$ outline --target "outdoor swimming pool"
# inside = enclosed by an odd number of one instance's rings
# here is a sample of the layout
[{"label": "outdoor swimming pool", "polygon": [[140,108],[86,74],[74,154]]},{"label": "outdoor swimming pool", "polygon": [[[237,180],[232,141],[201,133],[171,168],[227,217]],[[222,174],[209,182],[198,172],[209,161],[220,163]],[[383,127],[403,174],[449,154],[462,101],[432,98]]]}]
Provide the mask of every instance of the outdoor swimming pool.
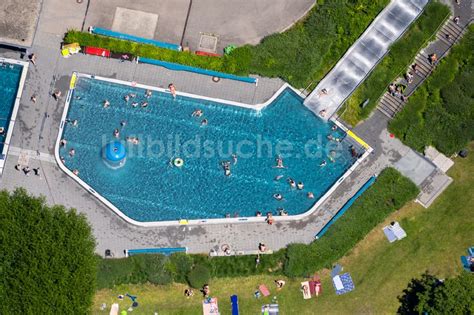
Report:
[{"label": "outdoor swimming pool", "polygon": [[[272,103],[260,111],[196,98],[179,95],[175,101],[168,92],[154,91],[151,97],[145,98],[145,89],[79,76],[71,95],[62,137],[67,140],[66,146],[59,149],[59,155],[64,158],[64,165],[70,170],[79,170],[79,178],[131,219],[141,222],[223,218],[227,216],[252,217],[259,211],[265,216],[268,211],[277,214],[281,207],[290,215],[300,214],[309,210],[315,203],[351,166],[356,160],[351,151],[352,142],[346,139],[342,129],[332,130],[333,122],[325,123],[302,104],[302,99],[289,88],[285,89]],[[105,144],[118,139],[125,145],[127,153],[126,161],[123,167],[113,170],[104,163],[102,153]],[[288,182],[288,177],[304,184],[304,189],[292,188]],[[275,168],[278,153],[282,156],[285,168]],[[173,160],[178,157],[184,160],[183,167],[173,166]],[[229,162],[231,175],[224,175],[223,162]],[[139,144],[127,143],[126,137],[139,138]],[[192,113],[199,109],[203,111],[202,117],[192,117]],[[273,194],[282,194],[283,200],[276,200]],[[114,137],[114,129],[120,130],[119,138]],[[103,106],[105,99],[111,103],[107,109]],[[136,94],[127,101],[123,97],[131,94]],[[328,134],[341,141],[328,140]],[[358,155],[363,152],[361,148],[355,147]],[[75,151],[74,157],[68,156],[71,149]],[[308,192],[313,193],[314,199],[308,198]],[[205,118],[208,125],[201,125]],[[236,162],[231,154],[237,154]],[[149,104],[142,108],[144,102]]]},{"label": "outdoor swimming pool", "polygon": [[2,153],[6,139],[6,136],[8,132],[10,120],[12,115],[14,105],[17,95],[20,80],[23,68],[21,65],[4,62],[0,59],[0,129],[3,128],[3,133],[0,134],[0,153]]}]

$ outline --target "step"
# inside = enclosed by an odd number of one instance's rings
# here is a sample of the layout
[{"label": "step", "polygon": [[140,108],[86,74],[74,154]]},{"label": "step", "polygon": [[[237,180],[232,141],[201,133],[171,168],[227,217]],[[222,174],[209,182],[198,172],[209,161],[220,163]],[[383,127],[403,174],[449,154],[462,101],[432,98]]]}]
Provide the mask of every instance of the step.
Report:
[{"label": "step", "polygon": [[380,102],[378,107],[383,109],[383,110],[389,114],[393,117],[394,113],[395,113],[395,109],[390,106],[383,100]]},{"label": "step", "polygon": [[392,112],[396,112],[396,108],[398,107],[392,105],[385,100],[383,99],[382,101],[381,99],[380,106],[384,108],[388,111]]},{"label": "step", "polygon": [[436,37],[438,40],[449,46],[452,46],[455,42],[455,37],[453,36],[451,36],[451,40],[448,40],[445,33],[438,32],[437,36]]},{"label": "step", "polygon": [[448,23],[449,25],[455,29],[459,30],[459,32],[463,31],[463,28],[459,25],[454,22],[454,17],[451,17]]},{"label": "step", "polygon": [[394,106],[396,108],[398,107],[400,103],[402,103],[401,99],[397,97],[392,96],[392,95],[387,93],[387,97],[385,98],[387,102],[388,102]]},{"label": "step", "polygon": [[385,107],[389,109],[394,112],[398,112],[403,106],[403,102],[398,102],[393,100],[393,97],[389,96],[385,97],[387,98],[382,99],[381,104]]},{"label": "step", "polygon": [[378,105],[377,110],[378,110],[383,114],[389,118],[392,119],[395,115],[396,114],[392,112],[390,113],[388,112],[384,109],[379,106]]},{"label": "step", "polygon": [[447,24],[442,30],[443,32],[448,33],[452,36],[455,37],[460,36],[458,35],[462,33],[462,30],[457,29],[452,26],[453,25]]},{"label": "step", "polygon": [[427,57],[423,55],[418,55],[415,59],[416,63],[419,65],[420,71],[425,77],[429,75],[431,72],[433,68],[433,66],[429,64],[430,63],[426,60],[427,58]]}]

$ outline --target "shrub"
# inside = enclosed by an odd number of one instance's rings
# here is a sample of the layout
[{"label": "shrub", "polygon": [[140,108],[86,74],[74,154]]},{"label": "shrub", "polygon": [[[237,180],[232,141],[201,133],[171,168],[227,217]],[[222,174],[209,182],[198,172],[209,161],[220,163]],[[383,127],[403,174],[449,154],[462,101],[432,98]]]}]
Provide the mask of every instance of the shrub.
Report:
[{"label": "shrub", "polygon": [[0,242],[1,246],[0,261],[0,298],[2,302],[0,306],[0,314],[85,314],[89,313],[95,289],[96,258],[94,254],[95,242],[91,232],[91,228],[83,215],[79,215],[73,210],[67,210],[61,206],[47,206],[44,198],[31,197],[21,188],[10,194],[5,191],[0,192]]},{"label": "shrub", "polygon": [[[437,2],[431,2],[426,6],[424,11],[417,21],[415,21],[402,38],[392,45],[389,52],[370,74],[366,80],[359,86],[351,97],[346,102],[340,111],[344,120],[353,125],[357,124],[360,120],[368,117],[379,101],[379,97],[383,94],[387,87],[394,78],[404,73],[418,52],[427,42],[433,35],[437,29],[449,15],[449,9],[447,6]],[[369,102],[363,109],[360,105],[369,98]]]},{"label": "shrub", "polygon": [[474,80],[474,58],[472,54],[474,47],[474,26],[470,26],[469,30],[459,44],[453,47],[449,55],[443,58],[431,76],[413,95],[403,109],[389,124],[389,130],[406,144],[415,149],[422,152],[426,146],[433,145],[440,151],[449,155],[458,151],[474,138],[474,91],[470,85]]},{"label": "shrub", "polygon": [[346,213],[333,224],[322,238],[308,245],[298,244],[290,244],[287,249],[287,259],[284,271],[290,277],[309,275],[322,268],[328,268],[336,261],[344,255],[369,233],[375,226],[381,222],[391,213],[400,208],[407,202],[416,197],[419,191],[415,184],[392,168],[386,168],[378,177],[375,184],[370,187],[349,209]]},{"label": "shrub", "polygon": [[173,280],[172,274],[166,266],[166,264],[169,260],[169,258],[163,255],[149,255],[146,254],[142,255],[133,256],[131,259],[137,261],[135,262],[141,266],[136,269],[144,272],[147,281],[152,283],[161,285],[171,283]]},{"label": "shrub", "polygon": [[178,253],[171,255],[167,266],[168,270],[172,273],[175,282],[185,283],[187,280],[187,276],[192,268],[193,264],[193,260],[192,256],[184,253]]},{"label": "shrub", "polygon": [[187,278],[189,285],[194,288],[199,288],[201,287],[205,284],[209,282],[210,276],[210,272],[208,268],[203,265],[197,265],[188,273]]}]

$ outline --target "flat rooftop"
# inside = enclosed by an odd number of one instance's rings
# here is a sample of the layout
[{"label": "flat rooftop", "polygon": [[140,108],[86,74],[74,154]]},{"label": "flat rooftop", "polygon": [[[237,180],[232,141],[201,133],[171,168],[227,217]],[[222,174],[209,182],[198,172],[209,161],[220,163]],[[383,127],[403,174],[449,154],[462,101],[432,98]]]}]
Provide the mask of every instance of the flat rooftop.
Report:
[{"label": "flat rooftop", "polygon": [[23,47],[31,47],[32,45],[41,8],[42,0],[0,0],[0,44],[5,44]]}]

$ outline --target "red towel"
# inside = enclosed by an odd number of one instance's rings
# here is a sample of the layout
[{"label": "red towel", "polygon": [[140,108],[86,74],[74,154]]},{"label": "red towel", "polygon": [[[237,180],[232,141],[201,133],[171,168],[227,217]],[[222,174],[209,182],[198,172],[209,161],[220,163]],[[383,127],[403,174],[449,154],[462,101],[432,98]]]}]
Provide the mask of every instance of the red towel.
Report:
[{"label": "red towel", "polygon": [[317,295],[321,294],[321,285],[320,281],[310,281],[309,284],[311,296],[312,295],[319,296]]},{"label": "red towel", "polygon": [[270,293],[268,289],[265,285],[264,286],[263,284],[259,286],[259,289],[263,296],[269,296],[270,294]]}]

